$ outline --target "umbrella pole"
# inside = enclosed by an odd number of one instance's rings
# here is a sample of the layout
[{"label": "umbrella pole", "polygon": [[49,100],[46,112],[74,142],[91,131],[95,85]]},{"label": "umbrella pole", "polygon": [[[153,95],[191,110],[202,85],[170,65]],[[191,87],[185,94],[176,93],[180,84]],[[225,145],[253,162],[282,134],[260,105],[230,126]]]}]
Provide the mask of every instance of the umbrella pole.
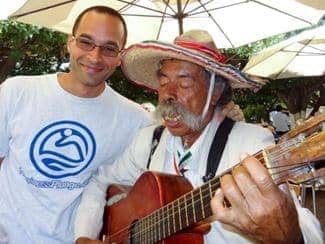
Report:
[{"label": "umbrella pole", "polygon": [[183,18],[182,5],[181,0],[177,0],[177,7],[178,11],[177,12],[177,16],[176,16],[178,21],[179,29],[179,33],[180,35],[183,34]]}]

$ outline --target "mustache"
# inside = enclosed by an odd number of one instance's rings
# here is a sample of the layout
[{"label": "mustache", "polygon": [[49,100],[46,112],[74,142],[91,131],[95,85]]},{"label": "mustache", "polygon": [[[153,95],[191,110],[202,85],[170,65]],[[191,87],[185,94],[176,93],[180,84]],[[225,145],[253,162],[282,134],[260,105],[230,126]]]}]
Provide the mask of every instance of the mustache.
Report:
[{"label": "mustache", "polygon": [[174,117],[178,115],[180,115],[182,118],[186,113],[190,113],[183,105],[177,102],[173,102],[168,101],[160,103],[159,104],[157,107],[157,113],[158,113],[163,117],[167,116],[170,117]]},{"label": "mustache", "polygon": [[155,113],[156,118],[159,120],[164,117],[169,117],[173,118],[174,117],[179,116],[183,123],[184,123],[190,128],[195,131],[199,130],[202,126],[202,121],[201,116],[198,116],[194,114],[187,109],[181,104],[177,102],[173,101],[166,101],[158,104]]}]

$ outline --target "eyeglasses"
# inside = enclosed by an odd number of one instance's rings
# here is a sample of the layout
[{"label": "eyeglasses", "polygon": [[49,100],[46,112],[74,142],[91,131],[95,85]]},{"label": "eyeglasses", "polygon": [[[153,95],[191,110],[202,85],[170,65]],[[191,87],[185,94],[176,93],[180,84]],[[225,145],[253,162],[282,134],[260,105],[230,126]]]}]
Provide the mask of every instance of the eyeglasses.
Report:
[{"label": "eyeglasses", "polygon": [[103,55],[107,57],[117,57],[120,51],[116,46],[111,44],[99,45],[96,44],[91,40],[87,38],[83,37],[76,37],[74,36],[71,38],[75,39],[77,47],[85,51],[90,51],[94,50],[95,47],[98,47]]}]

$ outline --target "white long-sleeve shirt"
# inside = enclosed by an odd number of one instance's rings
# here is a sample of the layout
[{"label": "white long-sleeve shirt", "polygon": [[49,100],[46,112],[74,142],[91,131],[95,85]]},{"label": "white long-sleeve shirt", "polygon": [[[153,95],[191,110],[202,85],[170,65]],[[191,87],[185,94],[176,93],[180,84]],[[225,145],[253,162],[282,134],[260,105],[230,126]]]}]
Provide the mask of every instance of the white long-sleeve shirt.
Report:
[{"label": "white long-sleeve shirt", "polygon": [[[102,217],[105,204],[105,197],[107,186],[114,183],[126,185],[132,185],[136,180],[146,169],[146,165],[149,154],[152,137],[155,126],[151,126],[141,130],[123,156],[112,165],[101,167],[97,175],[93,177],[83,194],[82,199],[77,212],[75,227],[75,239],[82,236],[96,239],[101,228],[102,224]],[[272,144],[273,144],[273,135],[266,129],[245,123],[240,122],[235,124],[233,129],[230,134],[217,172],[218,175],[239,162],[239,156],[243,153],[254,153]],[[191,147],[192,158],[186,165],[186,170],[185,175],[190,181],[195,188],[203,184],[202,178],[205,174],[208,154],[215,132],[219,125],[218,120],[212,120],[198,139]],[[150,169],[156,171],[162,171],[166,173],[176,174],[174,166],[172,162],[174,155],[175,149],[179,147],[180,139],[171,135],[166,128],[156,149],[151,159]],[[212,228],[210,232],[204,236],[205,243],[249,243],[250,240],[229,229],[229,227],[216,221],[212,224]],[[306,243],[318,243],[322,240],[322,236],[319,223],[315,217],[306,209],[301,208],[297,203],[297,208],[299,216],[299,221]]]}]

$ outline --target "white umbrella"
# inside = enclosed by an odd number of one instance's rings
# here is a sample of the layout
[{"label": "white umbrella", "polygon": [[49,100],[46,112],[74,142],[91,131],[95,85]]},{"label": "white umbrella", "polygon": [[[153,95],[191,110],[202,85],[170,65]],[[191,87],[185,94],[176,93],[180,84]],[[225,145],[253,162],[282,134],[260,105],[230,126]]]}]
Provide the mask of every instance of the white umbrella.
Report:
[{"label": "white umbrella", "polygon": [[325,7],[325,1],[323,0],[295,0],[297,1],[304,4],[311,6],[314,8],[319,9],[323,9],[324,11]]},{"label": "white umbrella", "polygon": [[64,32],[70,33],[72,24],[76,16],[84,9],[92,5],[105,5],[110,6],[118,10],[126,19],[129,31],[129,44],[145,40],[152,40],[157,39],[167,41],[172,41],[176,36],[184,31],[196,28],[205,29],[211,32],[219,48],[236,47],[258,40],[277,34],[313,25],[325,14],[325,10],[313,8],[293,0],[41,0],[28,0],[20,9],[11,15],[11,18],[23,22],[47,27]]},{"label": "white umbrella", "polygon": [[275,79],[306,76],[318,76],[325,75],[325,22],[324,25],[302,32],[299,34],[263,50],[252,57],[244,68],[243,71],[248,74],[261,77]]}]

